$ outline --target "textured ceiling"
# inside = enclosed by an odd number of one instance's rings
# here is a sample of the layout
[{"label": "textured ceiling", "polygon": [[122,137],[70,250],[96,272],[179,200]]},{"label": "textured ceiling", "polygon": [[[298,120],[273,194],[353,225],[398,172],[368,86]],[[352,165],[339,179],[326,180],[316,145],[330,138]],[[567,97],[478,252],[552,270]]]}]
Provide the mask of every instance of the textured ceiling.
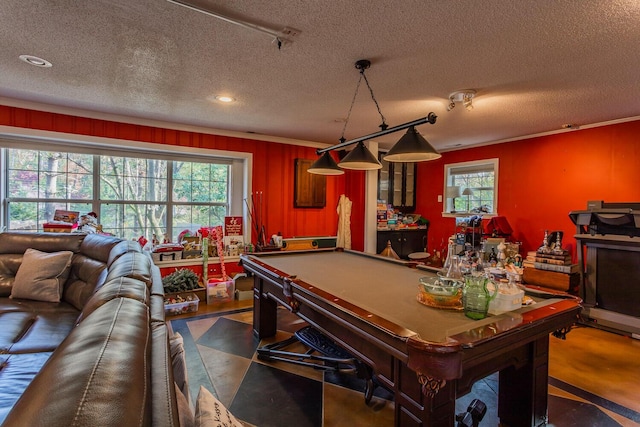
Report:
[{"label": "textured ceiling", "polygon": [[[284,0],[192,0],[193,4],[278,31],[288,26],[300,32],[279,50],[272,37],[163,0],[1,0],[0,9],[0,103],[11,105],[39,104],[85,110],[88,114],[105,113],[218,129],[333,144],[340,138],[359,75],[353,63],[363,57],[373,62],[366,74],[388,125],[393,126],[423,117],[432,111],[439,117],[435,125],[423,124],[417,129],[439,150],[482,144],[561,130],[564,124],[583,126],[640,117],[640,2],[636,0],[404,0],[400,1]],[[380,117],[363,81],[344,137],[351,139],[378,131]],[[460,105],[451,111],[446,109],[450,92],[468,88],[477,90],[473,111],[467,111]],[[53,63],[52,68],[38,68],[17,59],[22,54],[36,55]],[[217,94],[231,95],[238,101],[227,106],[212,99]],[[381,138],[383,144],[399,139],[399,133]]]}]

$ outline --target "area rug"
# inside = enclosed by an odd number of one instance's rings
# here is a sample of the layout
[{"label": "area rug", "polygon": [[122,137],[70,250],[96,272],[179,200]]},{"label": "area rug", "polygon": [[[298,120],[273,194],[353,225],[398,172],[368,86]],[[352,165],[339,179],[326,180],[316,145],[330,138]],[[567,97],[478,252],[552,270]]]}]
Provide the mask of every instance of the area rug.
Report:
[{"label": "area rug", "polygon": [[[252,307],[169,321],[171,328],[183,335],[191,395],[196,397],[200,384],[212,392],[233,414],[246,423],[264,427],[286,425],[328,427],[345,425],[380,426],[393,426],[393,395],[382,389],[377,389],[372,405],[363,405],[362,384],[356,379],[283,363],[263,362],[256,358],[256,349],[265,343],[254,338],[252,326]],[[582,426],[603,427],[633,426],[640,425],[640,414],[633,409],[575,385],[569,369],[551,369],[559,378],[549,377],[549,425],[556,427]],[[471,393],[457,400],[456,412],[463,412],[474,397],[482,400],[489,408],[482,425],[497,425],[497,373],[475,383]],[[270,342],[287,338],[305,323],[283,309],[278,325],[282,328]],[[550,364],[571,363],[562,358],[575,356],[575,349],[565,343],[552,342],[553,354]],[[572,331],[567,339],[575,338],[573,345],[578,345],[580,331]]]}]

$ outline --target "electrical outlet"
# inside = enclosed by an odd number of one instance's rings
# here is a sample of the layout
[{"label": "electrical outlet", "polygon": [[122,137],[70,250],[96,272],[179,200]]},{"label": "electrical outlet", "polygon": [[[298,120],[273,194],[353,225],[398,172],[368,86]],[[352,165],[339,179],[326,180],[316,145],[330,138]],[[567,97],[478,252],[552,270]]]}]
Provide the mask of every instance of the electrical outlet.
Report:
[{"label": "electrical outlet", "polygon": [[442,200],[442,195],[438,195],[437,200],[440,204],[441,203],[443,199]]}]

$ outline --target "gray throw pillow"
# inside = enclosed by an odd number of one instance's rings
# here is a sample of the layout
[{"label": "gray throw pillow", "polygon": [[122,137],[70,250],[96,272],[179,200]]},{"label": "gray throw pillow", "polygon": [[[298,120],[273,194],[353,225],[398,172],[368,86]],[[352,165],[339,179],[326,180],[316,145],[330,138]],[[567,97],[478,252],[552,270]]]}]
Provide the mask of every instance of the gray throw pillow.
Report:
[{"label": "gray throw pillow", "polygon": [[69,273],[73,252],[69,251],[54,252],[52,253],[42,252],[35,249],[27,249],[24,254],[22,262],[16,274],[11,293],[11,298],[17,298],[51,302],[60,302],[64,285]]},{"label": "gray throw pillow", "polygon": [[186,361],[186,357],[184,349],[184,341],[182,335],[176,332],[169,338],[170,345],[170,349],[174,378],[174,382],[184,395],[189,403],[191,400],[189,389],[187,368]]}]

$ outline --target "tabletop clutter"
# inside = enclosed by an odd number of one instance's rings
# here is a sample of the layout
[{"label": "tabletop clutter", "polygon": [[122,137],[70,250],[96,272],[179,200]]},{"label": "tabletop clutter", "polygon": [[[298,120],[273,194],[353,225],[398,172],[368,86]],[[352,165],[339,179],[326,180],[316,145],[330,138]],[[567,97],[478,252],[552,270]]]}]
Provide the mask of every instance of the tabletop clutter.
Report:
[{"label": "tabletop clutter", "polygon": [[80,215],[80,211],[73,211],[56,209],[52,220],[43,223],[43,230],[46,232],[80,232],[89,234],[90,233],[102,233],[102,226],[99,224],[97,214],[94,212],[90,212]]},{"label": "tabletop clutter", "polygon": [[435,276],[426,276],[421,278],[417,298],[420,303],[434,308],[463,311],[467,317],[477,320],[485,318],[489,314],[495,315],[515,310],[525,305],[533,303],[532,299],[524,295],[524,289],[520,283],[522,275],[522,268],[512,263],[507,263],[504,253],[505,244],[498,245],[499,258],[501,262],[497,264],[482,262],[473,263],[469,258],[455,254],[455,242],[450,242],[448,248],[448,255],[441,271]]},{"label": "tabletop clutter", "polygon": [[[188,230],[178,236],[179,243],[165,242],[160,244],[154,235],[151,243],[141,236],[138,243],[150,250],[153,260],[157,262],[174,261],[195,256],[202,259],[203,263],[202,275],[200,277],[188,268],[181,268],[163,278],[163,282],[165,294],[165,311],[167,315],[173,315],[197,312],[200,300],[194,291],[201,290],[205,291],[207,303],[232,301],[235,297],[235,281],[227,274],[225,262],[225,254],[238,255],[229,247],[234,245],[235,239],[226,235],[222,226],[201,228],[197,231],[197,235],[193,236]],[[217,262],[220,266],[220,277],[208,277],[208,260],[211,255],[218,257]]]}]

